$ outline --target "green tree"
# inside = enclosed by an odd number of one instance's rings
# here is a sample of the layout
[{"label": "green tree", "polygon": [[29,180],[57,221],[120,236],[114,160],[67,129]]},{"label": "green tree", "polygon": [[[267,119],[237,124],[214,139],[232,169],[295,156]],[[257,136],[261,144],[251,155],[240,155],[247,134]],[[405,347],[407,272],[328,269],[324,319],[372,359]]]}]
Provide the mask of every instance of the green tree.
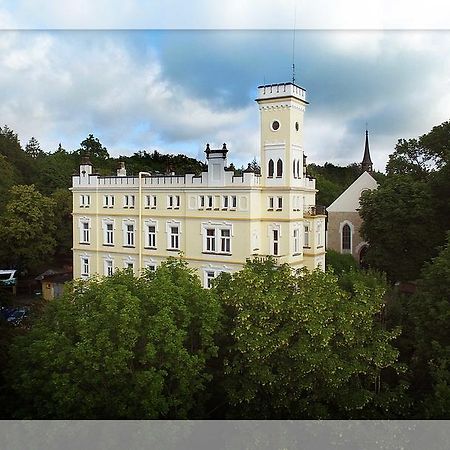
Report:
[{"label": "green tree", "polygon": [[61,259],[61,262],[66,261],[72,257],[73,233],[72,208],[72,193],[67,189],[57,189],[50,195],[55,204],[54,213],[55,226],[58,231],[55,236],[56,242],[55,256],[59,259]]},{"label": "green tree", "polygon": [[89,155],[93,160],[106,160],[109,158],[109,154],[107,150],[98,139],[93,134],[89,134],[88,137],[81,142],[79,151],[81,155]]},{"label": "green tree", "polygon": [[[380,378],[386,368],[396,368],[397,351],[389,343],[398,333],[385,331],[376,319],[383,307],[384,283],[374,276],[355,273],[349,278],[349,292],[341,288],[335,275],[317,270],[312,272],[304,270],[294,273],[289,265],[276,266],[271,259],[248,261],[243,270],[232,275],[221,275],[214,289],[218,297],[222,300],[227,319],[225,335],[230,335],[223,348],[225,378],[224,389],[233,408],[233,416],[243,418],[342,418],[370,416],[369,410],[382,402],[385,416],[398,414]],[[385,394],[381,394],[381,384]]]},{"label": "green tree", "polygon": [[30,157],[35,158],[36,158],[43,153],[40,147],[40,145],[38,141],[35,137],[31,137],[31,138],[25,147],[25,151]]},{"label": "green tree", "polygon": [[326,255],[326,265],[327,269],[332,268],[335,274],[339,275],[345,272],[349,272],[357,269],[357,264],[355,260],[352,255],[348,254],[342,254],[334,250],[328,249]]},{"label": "green tree", "polygon": [[56,229],[54,219],[54,209],[55,205],[53,200],[44,196],[35,189],[34,185],[18,185],[11,188],[8,194],[9,199],[4,211],[0,218],[0,236],[2,236],[2,244],[0,248],[0,261],[7,266],[30,269],[45,264],[47,259],[53,255],[56,243],[54,236]]},{"label": "green tree", "polygon": [[6,204],[8,197],[7,193],[12,186],[17,183],[18,179],[17,173],[12,165],[8,160],[6,156],[0,155],[0,215],[3,210]]},{"label": "green tree", "polygon": [[200,415],[203,391],[210,378],[206,371],[207,362],[217,351],[213,338],[218,325],[219,305],[209,291],[202,288],[199,279],[183,261],[171,259],[159,267],[155,273],[149,271],[137,279],[128,271],[116,272],[112,277],[78,281],[69,286],[62,298],[49,304],[42,316],[26,336],[17,338],[11,348],[9,378],[22,408],[16,415],[20,417],[47,418],[114,418],[118,419],[183,418]]}]

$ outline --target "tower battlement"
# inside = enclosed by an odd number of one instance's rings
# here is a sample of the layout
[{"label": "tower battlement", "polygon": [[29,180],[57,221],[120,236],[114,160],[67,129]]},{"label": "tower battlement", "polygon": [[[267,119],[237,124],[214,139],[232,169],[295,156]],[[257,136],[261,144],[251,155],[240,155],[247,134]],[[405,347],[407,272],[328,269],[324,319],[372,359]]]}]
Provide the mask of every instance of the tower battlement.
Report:
[{"label": "tower battlement", "polygon": [[274,99],[279,98],[292,97],[296,98],[306,103],[306,90],[299,86],[290,82],[286,83],[282,83],[265,85],[258,86],[258,96],[256,101],[263,100]]}]

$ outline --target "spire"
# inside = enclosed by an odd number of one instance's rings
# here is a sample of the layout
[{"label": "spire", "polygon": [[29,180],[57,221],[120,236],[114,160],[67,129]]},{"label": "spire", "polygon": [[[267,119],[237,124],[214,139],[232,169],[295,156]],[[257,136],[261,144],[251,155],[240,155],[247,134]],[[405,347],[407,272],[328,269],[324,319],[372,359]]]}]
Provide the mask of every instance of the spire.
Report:
[{"label": "spire", "polygon": [[362,171],[365,172],[365,171],[369,172],[369,173],[373,171],[373,166],[370,155],[369,147],[368,130],[366,129],[365,145],[363,161],[362,162]]}]

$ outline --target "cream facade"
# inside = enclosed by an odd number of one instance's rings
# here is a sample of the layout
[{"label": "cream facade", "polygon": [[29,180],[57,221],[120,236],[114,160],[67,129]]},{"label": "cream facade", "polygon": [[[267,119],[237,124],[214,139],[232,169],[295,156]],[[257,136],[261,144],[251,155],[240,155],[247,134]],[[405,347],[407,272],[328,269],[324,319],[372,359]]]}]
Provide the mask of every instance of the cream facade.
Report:
[{"label": "cream facade", "polygon": [[272,255],[281,263],[288,263],[294,268],[307,267],[311,269],[325,266],[325,210],[315,205],[315,180],[306,176],[303,148],[303,117],[307,103],[305,90],[293,83],[259,86],[257,102],[260,110],[261,146],[260,151],[261,175],[248,170],[238,176],[228,169],[226,144],[220,149],[205,148],[208,171],[197,176],[193,174],[164,176],[141,172],[138,176],[127,176],[125,166],[119,169],[116,176],[100,176],[93,173],[91,163],[85,158],[80,167],[80,173],[72,178],[74,237],[73,243],[74,277],[88,277],[93,274],[110,275],[118,268],[132,268],[137,275],[145,268],[154,269],[168,257],[182,254],[191,266],[197,269],[205,287],[209,287],[212,279],[222,272],[231,272],[241,269],[247,258],[256,255]]}]

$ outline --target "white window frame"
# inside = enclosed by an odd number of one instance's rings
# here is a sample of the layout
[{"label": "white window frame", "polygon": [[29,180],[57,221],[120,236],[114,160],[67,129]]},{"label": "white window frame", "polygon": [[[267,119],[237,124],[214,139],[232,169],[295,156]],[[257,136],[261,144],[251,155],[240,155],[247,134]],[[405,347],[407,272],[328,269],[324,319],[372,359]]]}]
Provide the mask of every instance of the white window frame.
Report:
[{"label": "white window frame", "polygon": [[198,208],[199,210],[203,210],[205,207],[205,196],[203,195],[199,195],[198,198]]},{"label": "white window frame", "polygon": [[[233,226],[231,223],[225,222],[213,222],[209,221],[201,223],[201,233],[203,237],[203,253],[212,254],[228,255],[228,256],[232,255],[232,248]],[[214,230],[214,235],[208,235],[208,230]],[[223,236],[223,232],[224,230],[229,232],[229,236]],[[229,248],[229,251],[223,250],[224,246]]]},{"label": "white window frame", "polygon": [[144,260],[144,268],[149,270],[153,272],[157,270],[157,266],[158,266],[156,262],[152,259],[150,260]]},{"label": "white window frame", "polygon": [[114,206],[115,200],[114,195],[104,195],[103,198],[103,208],[113,208]]},{"label": "white window frame", "polygon": [[273,211],[274,209],[274,198],[273,196],[269,196],[268,199],[268,205],[267,209],[270,211]]},{"label": "white window frame", "polygon": [[85,254],[80,256],[80,277],[84,279],[89,278],[90,274],[90,256]]},{"label": "white window frame", "polygon": [[[151,219],[144,221],[145,238],[144,240],[146,249],[152,249],[156,250],[157,248],[158,223],[156,220]],[[150,233],[150,227],[154,227],[154,241],[153,243],[151,242]]]},{"label": "white window frame", "polygon": [[222,195],[222,208],[223,210],[227,210],[229,207],[229,200],[230,200],[228,195]]},{"label": "white window frame", "polygon": [[172,195],[168,195],[167,198],[167,209],[173,209],[173,203],[174,205],[173,199],[174,201],[174,196]]},{"label": "white window frame", "polygon": [[[352,254],[353,243],[354,229],[353,223],[347,220],[346,220],[342,222],[341,222],[339,226],[340,247],[341,253]],[[343,245],[343,229],[345,225],[348,225],[350,229],[350,248],[348,249],[344,249],[342,243]]]},{"label": "white window frame", "polygon": [[[135,258],[131,257],[132,256],[127,256],[127,257],[123,259],[123,268],[126,269],[131,268],[134,274],[135,266],[136,268],[136,263]],[[132,267],[128,267],[131,265],[132,265]]]},{"label": "white window frame", "polygon": [[304,237],[303,242],[303,247],[306,248],[311,248],[310,236],[311,226],[309,222],[304,222],[303,225],[303,233]]},{"label": "white window frame", "polygon": [[283,198],[282,196],[278,196],[277,199],[277,211],[282,211],[283,207]]},{"label": "white window frame", "polygon": [[295,226],[293,230],[293,256],[301,254],[301,251],[300,228],[299,226]]},{"label": "white window frame", "polygon": [[145,198],[145,209],[156,209],[157,203],[156,199],[156,195],[146,195]]},{"label": "white window frame", "polygon": [[[103,245],[106,246],[114,246],[114,237],[115,223],[114,219],[108,219],[110,218],[106,219],[102,219],[103,238]],[[113,228],[110,230],[108,230],[108,226],[110,226]],[[108,238],[111,237],[111,239]]]},{"label": "white window frame", "polygon": [[212,195],[207,195],[206,198],[206,205],[205,205],[207,210],[212,210],[214,205],[214,200]]},{"label": "white window frame", "polygon": [[230,271],[229,267],[225,265],[222,267],[214,266],[210,265],[208,266],[203,268],[203,285],[205,289],[211,289],[213,280],[217,277],[222,273],[226,273],[230,272]]},{"label": "white window frame", "polygon": [[114,272],[114,261],[109,255],[108,257],[104,259],[104,275],[107,276],[112,276]]},{"label": "white window frame", "polygon": [[173,196],[175,197],[174,209],[180,209],[180,196],[178,195]]},{"label": "white window frame", "polygon": [[236,210],[237,208],[237,196],[235,195],[231,195],[230,211],[231,210]]},{"label": "white window frame", "polygon": [[[167,245],[167,250],[172,251],[180,251],[181,249],[181,233],[182,235],[181,223],[180,221],[172,220],[166,222]],[[172,246],[173,241],[172,237],[175,237],[174,236],[178,237],[177,242],[178,240],[178,247]],[[172,231],[173,226],[174,227],[178,227],[178,233],[173,235]]]},{"label": "white window frame", "polygon": [[[281,251],[281,240],[282,234],[281,229],[281,225],[277,223],[273,223],[268,226],[268,228],[269,248],[269,254],[275,256],[280,256],[281,254],[280,249]],[[277,243],[278,249],[278,251],[276,255],[274,251],[275,243]],[[278,237],[275,241],[274,231],[277,231],[277,237]]]},{"label": "white window frame", "polygon": [[[134,248],[136,245],[136,235],[137,229],[135,220],[131,219],[125,219],[122,223],[123,239],[122,246],[126,248]],[[133,243],[132,245],[128,243],[129,241],[129,236],[133,235],[132,239]],[[128,228],[128,226],[133,226],[133,230],[131,232]]]},{"label": "white window frame", "polygon": [[90,195],[86,194],[81,194],[80,197],[80,207],[83,208],[89,208],[90,206]]},{"label": "white window frame", "polygon": [[79,219],[79,232],[80,230],[79,239],[79,243],[88,245],[92,242],[90,242],[91,230],[91,222],[90,218],[84,217],[83,217]]},{"label": "white window frame", "polygon": [[323,247],[322,236],[323,235],[322,230],[322,223],[318,223],[316,226],[316,248]]},{"label": "white window frame", "polygon": [[127,208],[131,209],[135,208],[135,195],[133,194],[126,194],[125,193],[124,198],[123,208]]}]

